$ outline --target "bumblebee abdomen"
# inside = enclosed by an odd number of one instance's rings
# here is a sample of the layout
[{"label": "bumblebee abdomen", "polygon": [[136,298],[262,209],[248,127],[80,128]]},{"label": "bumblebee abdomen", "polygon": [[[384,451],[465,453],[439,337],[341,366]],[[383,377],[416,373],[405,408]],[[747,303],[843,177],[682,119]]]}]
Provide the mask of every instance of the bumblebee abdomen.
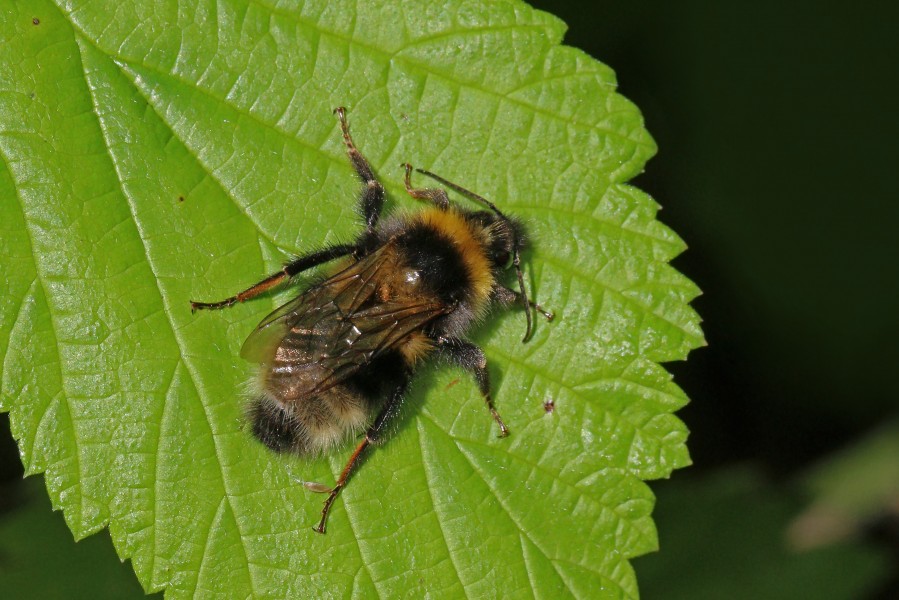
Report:
[{"label": "bumblebee abdomen", "polygon": [[342,385],[338,385],[320,394],[285,401],[266,392],[253,401],[249,409],[249,416],[254,436],[271,449],[278,452],[293,452],[301,455],[314,456],[339,445],[350,436],[361,431],[370,424],[371,414],[368,399]]},{"label": "bumblebee abdomen", "polygon": [[318,393],[310,393],[297,386],[297,376],[282,376],[270,370],[263,373],[262,382],[263,391],[250,405],[248,415],[254,436],[271,449],[278,452],[292,452],[306,456],[315,456],[339,445],[348,438],[359,433],[371,424],[374,415],[381,407],[389,391],[397,386],[406,369],[406,359],[400,351],[394,351],[379,357],[342,382]]},{"label": "bumblebee abdomen", "polygon": [[270,449],[277,452],[295,451],[302,447],[304,436],[296,431],[296,423],[292,421],[289,414],[270,398],[262,396],[253,400],[247,411],[247,417],[252,427],[252,432],[255,437]]}]

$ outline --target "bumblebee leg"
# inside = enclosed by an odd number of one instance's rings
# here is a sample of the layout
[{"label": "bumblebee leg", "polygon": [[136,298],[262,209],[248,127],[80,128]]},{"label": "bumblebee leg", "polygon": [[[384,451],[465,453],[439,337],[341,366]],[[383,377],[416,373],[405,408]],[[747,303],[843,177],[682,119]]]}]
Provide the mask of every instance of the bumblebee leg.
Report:
[{"label": "bumblebee leg", "polygon": [[324,503],[319,524],[313,528],[317,533],[325,534],[326,523],[330,508],[342,489],[346,486],[347,481],[357,466],[364,451],[371,444],[376,444],[380,442],[388,424],[398,413],[408,388],[409,379],[408,377],[393,390],[387,402],[367,431],[365,437],[357,446],[340,475],[335,485],[330,491]]},{"label": "bumblebee leg", "polygon": [[404,182],[407,193],[412,197],[416,199],[430,202],[442,210],[448,209],[449,205],[449,201],[448,196],[445,190],[438,188],[413,188],[411,184],[411,173],[413,169],[412,164],[406,163],[403,166],[405,170]]},{"label": "bumblebee leg", "polygon": [[190,301],[192,312],[199,309],[222,309],[255,297],[280,284],[291,277],[303,271],[342,256],[353,253],[358,248],[354,245],[336,245],[325,249],[314,252],[298,258],[286,264],[281,271],[271,275],[247,289],[222,301],[209,303]]},{"label": "bumblebee leg", "polygon": [[508,437],[509,431],[494,406],[490,391],[489,374],[487,369],[486,358],[482,350],[477,346],[467,341],[452,337],[441,337],[436,340],[439,354],[454,364],[468,371],[473,375],[488,408],[500,429],[500,437]]},{"label": "bumblebee leg", "polygon": [[328,514],[333,503],[341,490],[346,484],[346,482],[359,460],[363,452],[371,442],[366,436],[358,445],[351,456],[334,487],[331,489],[329,494],[324,503],[320,521],[317,527],[313,528],[317,533],[324,534],[326,530],[326,522]]},{"label": "bumblebee leg", "polygon": [[[494,291],[494,298],[497,302],[506,307],[510,307],[516,304],[522,305],[522,296],[520,292],[511,289],[504,286],[497,286]],[[540,305],[529,299],[528,302],[529,306],[542,314],[550,322],[554,319],[555,315],[552,311],[546,309]]]},{"label": "bumblebee leg", "polygon": [[369,164],[356,147],[351,137],[346,117],[346,109],[342,106],[333,110],[338,117],[348,156],[356,172],[362,181],[364,186],[359,199],[360,209],[365,219],[368,230],[372,231],[378,222],[383,205],[385,193],[384,188],[376,178]]}]

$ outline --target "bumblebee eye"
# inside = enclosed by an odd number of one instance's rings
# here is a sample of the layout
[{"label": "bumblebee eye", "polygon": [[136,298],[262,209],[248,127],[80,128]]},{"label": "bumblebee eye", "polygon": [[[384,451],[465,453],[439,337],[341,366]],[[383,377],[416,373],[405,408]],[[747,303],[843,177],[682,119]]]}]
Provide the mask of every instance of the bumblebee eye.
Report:
[{"label": "bumblebee eye", "polygon": [[502,265],[502,269],[508,269],[512,264],[512,256],[510,252],[503,250],[496,254],[495,261],[497,265]]}]

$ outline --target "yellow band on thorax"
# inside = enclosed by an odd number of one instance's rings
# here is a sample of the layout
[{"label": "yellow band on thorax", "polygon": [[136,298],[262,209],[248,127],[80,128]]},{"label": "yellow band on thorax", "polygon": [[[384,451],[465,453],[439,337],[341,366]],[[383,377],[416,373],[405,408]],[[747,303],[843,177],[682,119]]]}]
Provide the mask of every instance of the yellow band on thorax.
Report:
[{"label": "yellow band on thorax", "polygon": [[484,231],[479,232],[473,231],[472,226],[460,213],[452,208],[445,210],[441,210],[437,208],[430,208],[416,215],[417,219],[422,223],[432,228],[453,242],[463,261],[471,283],[471,290],[473,294],[472,304],[475,310],[480,310],[486,303],[494,284],[493,276],[486,253],[487,241]]}]

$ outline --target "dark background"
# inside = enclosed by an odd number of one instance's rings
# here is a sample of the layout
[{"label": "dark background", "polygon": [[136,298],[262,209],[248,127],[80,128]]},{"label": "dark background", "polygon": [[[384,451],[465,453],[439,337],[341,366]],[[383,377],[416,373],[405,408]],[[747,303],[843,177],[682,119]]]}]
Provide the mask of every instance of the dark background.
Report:
[{"label": "dark background", "polygon": [[690,249],[673,263],[705,292],[693,305],[703,318],[709,347],[693,352],[687,362],[668,365],[693,402],[679,413],[692,431],[689,444],[695,465],[654,486],[661,552],[635,561],[643,598],[899,598],[899,528],[895,515],[870,519],[851,541],[806,552],[791,551],[786,541],[788,525],[813,499],[803,483],[808,473],[899,417],[899,315],[899,184],[899,104],[894,81],[899,75],[899,11],[885,3],[756,2],[752,3],[532,1],[570,24],[566,40],[616,69],[620,92],[639,106],[660,150],[634,182],[664,206],[658,217],[685,239]]},{"label": "dark background", "polygon": [[[885,3],[755,3],[542,1],[532,3],[569,23],[566,40],[616,69],[621,92],[639,106],[661,150],[635,182],[665,207],[658,217],[684,238],[690,247],[674,264],[705,291],[693,304],[702,316],[709,346],[670,368],[693,402],[679,413],[692,431],[690,445],[695,465],[655,485],[661,553],[635,560],[643,598],[899,598],[899,525],[887,513],[870,521],[852,540],[809,552],[790,551],[784,539],[787,525],[812,499],[803,483],[807,472],[863,440],[883,423],[899,419],[899,379],[896,375],[899,296],[899,188],[896,171],[899,157],[899,99],[893,88],[899,71],[899,11]],[[4,416],[0,417],[0,527],[7,526],[35,501],[61,549],[44,555],[45,569],[89,571],[96,586],[118,597],[140,593],[129,566],[103,570],[92,565],[116,564],[107,533],[74,545],[59,514],[47,511],[40,492],[21,484],[21,465]],[[79,597],[75,587],[56,595],[52,597]],[[0,562],[14,560],[0,546]]]}]

